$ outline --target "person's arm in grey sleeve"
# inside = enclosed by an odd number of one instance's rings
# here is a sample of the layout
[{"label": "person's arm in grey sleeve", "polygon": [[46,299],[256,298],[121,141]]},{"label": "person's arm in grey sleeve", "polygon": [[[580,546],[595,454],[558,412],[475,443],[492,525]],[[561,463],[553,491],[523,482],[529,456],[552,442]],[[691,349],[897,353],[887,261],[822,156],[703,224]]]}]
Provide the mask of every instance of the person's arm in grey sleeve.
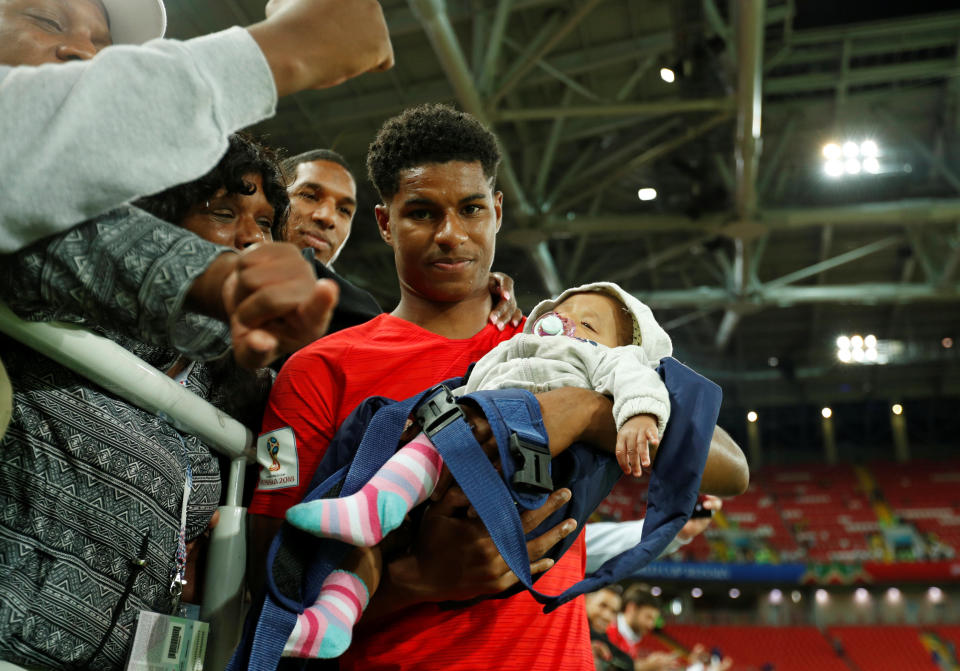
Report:
[{"label": "person's arm in grey sleeve", "polygon": [[187,230],[170,224],[132,206],[123,206],[60,235],[41,241],[18,253],[0,257],[0,298],[21,317],[36,321],[58,320],[91,326],[102,325],[148,343],[171,347],[192,358],[209,359],[225,354],[230,344],[230,330],[224,322],[186,309],[185,303],[193,283],[219,255],[233,251],[206,241]]},{"label": "person's arm in grey sleeve", "polygon": [[247,30],[236,28],[187,41],[155,40],[141,46],[118,45],[104,50],[92,60],[36,67],[0,67],[0,182],[4,186],[0,205],[0,253],[7,253],[108,211],[139,196],[151,194],[205,174],[226,151],[228,134],[273,115],[278,97],[271,70],[257,43]]}]

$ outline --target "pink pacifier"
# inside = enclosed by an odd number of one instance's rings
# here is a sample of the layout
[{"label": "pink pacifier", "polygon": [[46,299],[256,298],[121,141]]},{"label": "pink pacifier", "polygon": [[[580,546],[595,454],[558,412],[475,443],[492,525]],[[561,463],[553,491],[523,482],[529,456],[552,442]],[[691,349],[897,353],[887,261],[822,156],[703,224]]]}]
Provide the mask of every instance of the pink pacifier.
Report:
[{"label": "pink pacifier", "polygon": [[575,326],[573,322],[555,312],[549,312],[538,319],[535,324],[533,330],[534,334],[541,336],[554,336],[559,335],[574,336],[575,330]]}]

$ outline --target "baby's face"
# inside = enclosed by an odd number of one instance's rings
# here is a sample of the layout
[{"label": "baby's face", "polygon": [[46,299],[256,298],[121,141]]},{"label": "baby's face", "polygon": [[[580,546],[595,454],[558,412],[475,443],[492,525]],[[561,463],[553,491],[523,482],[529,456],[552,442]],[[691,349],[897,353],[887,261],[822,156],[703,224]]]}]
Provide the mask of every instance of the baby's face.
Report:
[{"label": "baby's face", "polygon": [[554,312],[571,321],[575,326],[574,335],[579,338],[590,340],[609,347],[615,347],[625,344],[618,341],[618,325],[616,313],[621,309],[619,302],[611,296],[600,293],[579,293],[570,296],[554,308]]}]

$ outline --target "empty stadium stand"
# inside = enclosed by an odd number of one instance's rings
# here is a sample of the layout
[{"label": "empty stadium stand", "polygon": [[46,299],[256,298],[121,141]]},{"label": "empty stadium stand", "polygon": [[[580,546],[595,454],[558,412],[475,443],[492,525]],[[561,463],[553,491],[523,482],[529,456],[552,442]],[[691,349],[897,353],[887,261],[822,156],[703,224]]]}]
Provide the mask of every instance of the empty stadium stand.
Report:
[{"label": "empty stadium stand", "polygon": [[[743,495],[727,501],[711,529],[678,553],[678,558],[695,561],[790,561],[833,562],[934,560],[951,558],[960,554],[960,458],[937,461],[914,461],[909,463],[873,462],[857,466],[846,464],[832,466],[816,463],[799,466],[764,467],[753,474],[749,490]],[[644,516],[646,479],[622,478],[597,512],[606,519],[625,520]]]},{"label": "empty stadium stand", "polygon": [[[936,652],[929,649],[924,640],[932,635],[940,642],[956,647],[960,642],[960,627],[936,627],[929,629],[904,626],[836,626],[823,631],[811,626],[768,627],[764,626],[708,626],[669,624],[656,634],[669,646],[688,650],[698,643],[732,658],[735,662],[730,671],[761,671],[768,668],[777,671],[939,671],[956,662],[952,657],[942,668],[935,661]],[[952,655],[952,651],[943,650],[945,655]]]}]

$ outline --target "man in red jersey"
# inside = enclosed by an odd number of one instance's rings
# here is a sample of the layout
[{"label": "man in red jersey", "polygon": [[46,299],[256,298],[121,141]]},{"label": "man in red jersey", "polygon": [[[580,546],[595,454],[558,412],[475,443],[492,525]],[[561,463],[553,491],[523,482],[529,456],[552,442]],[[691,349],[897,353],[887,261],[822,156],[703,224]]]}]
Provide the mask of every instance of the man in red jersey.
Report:
[{"label": "man in red jersey", "polygon": [[[522,325],[499,330],[486,320],[492,304],[487,281],[502,217],[502,194],[493,190],[500,155],[493,135],[473,118],[445,106],[428,105],[409,110],[386,123],[369,150],[368,169],[383,201],[375,210],[382,238],[394,249],[402,300],[393,312],[320,340],[295,354],[282,370],[272,392],[258,446],[266,463],[251,508],[254,555],[264,556],[263,549],[281,523],[285,510],[300,500],[337,427],[361,400],[373,394],[404,399],[446,378],[464,374],[468,364],[520,330]],[[583,600],[578,598],[548,615],[527,593],[453,609],[442,609],[438,603],[498,592],[516,582],[478,521],[462,515],[466,500],[455,486],[425,513],[418,540],[418,553],[390,562],[349,651],[341,659],[341,669],[554,669],[593,670],[593,664]],[[552,451],[578,440],[610,445],[616,439],[610,400],[583,389],[562,389],[538,395]],[[537,584],[545,592],[558,593],[583,576],[585,554],[582,538],[554,565],[541,554],[576,527],[570,519],[527,544],[535,573],[554,567]],[[570,495],[561,489],[539,510],[524,513],[524,525],[531,530]]]}]

